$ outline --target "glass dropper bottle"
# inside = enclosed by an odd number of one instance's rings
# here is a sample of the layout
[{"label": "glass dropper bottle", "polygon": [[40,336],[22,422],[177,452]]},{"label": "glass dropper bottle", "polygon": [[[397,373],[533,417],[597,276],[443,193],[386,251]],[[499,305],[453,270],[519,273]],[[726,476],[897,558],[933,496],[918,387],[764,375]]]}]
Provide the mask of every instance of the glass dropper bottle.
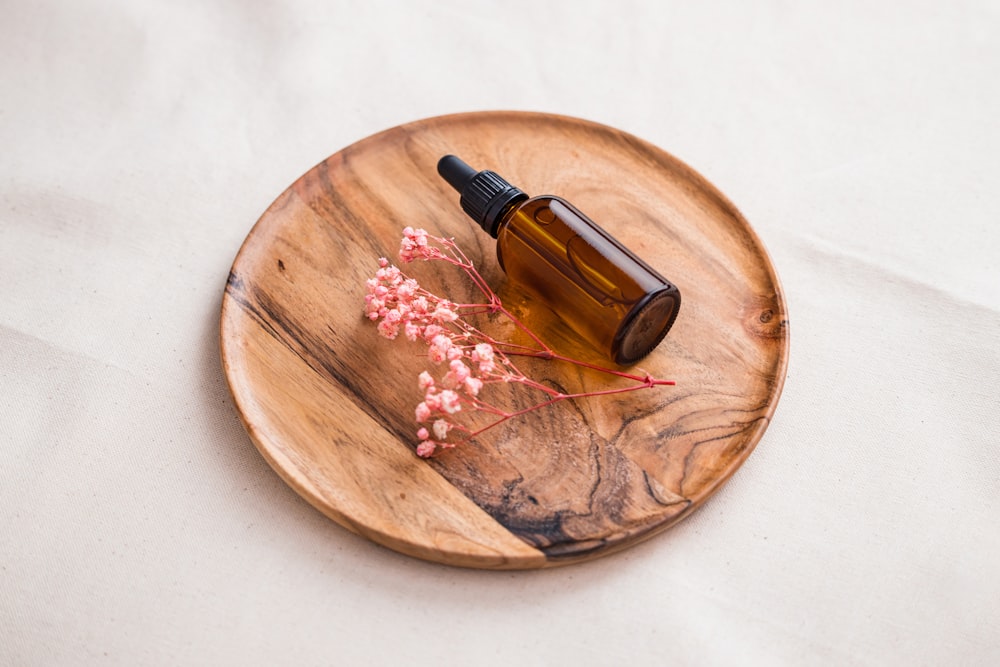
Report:
[{"label": "glass dropper bottle", "polygon": [[466,213],[497,241],[497,258],[508,278],[541,299],[564,322],[581,337],[619,365],[631,365],[647,355],[661,342],[676,318],[681,298],[678,289],[604,230],[564,199],[551,195],[529,196],[492,171],[477,171],[455,156],[447,155],[438,162],[438,172],[460,195],[460,205]]}]

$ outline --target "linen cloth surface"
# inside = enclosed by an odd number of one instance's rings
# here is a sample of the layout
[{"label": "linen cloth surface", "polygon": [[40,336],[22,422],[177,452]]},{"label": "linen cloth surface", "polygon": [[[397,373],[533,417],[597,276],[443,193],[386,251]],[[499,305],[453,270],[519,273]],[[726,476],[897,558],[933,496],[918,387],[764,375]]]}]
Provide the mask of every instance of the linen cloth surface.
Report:
[{"label": "linen cloth surface", "polygon": [[[1000,659],[1000,266],[1000,44],[1000,8],[991,2],[457,2],[161,2],[46,0],[4,4],[0,36],[0,664],[690,664],[996,664]],[[569,568],[523,573],[478,572],[425,563],[371,544],[321,516],[282,482],[251,445],[228,394],[218,355],[218,313],[229,266],[254,221],[291,182],[329,154],[383,129],[432,115],[491,109],[533,110],[586,118],[636,134],[694,166],[737,205],[764,241],[783,282],[790,314],[792,360],[774,421],[743,468],[703,508],[668,532],[622,553]]]}]

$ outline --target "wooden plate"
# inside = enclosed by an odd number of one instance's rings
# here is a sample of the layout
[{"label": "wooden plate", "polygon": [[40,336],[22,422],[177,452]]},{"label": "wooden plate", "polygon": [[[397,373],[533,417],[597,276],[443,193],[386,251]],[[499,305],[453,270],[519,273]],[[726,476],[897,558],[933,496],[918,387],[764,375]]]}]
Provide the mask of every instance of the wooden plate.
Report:
[{"label": "wooden plate", "polygon": [[[734,206],[707,181],[673,156],[624,132],[582,120],[531,113],[489,112],[431,118],[390,129],[341,150],[305,174],[275,201],[256,224],[236,257],[224,294],[221,323],[221,353],[230,389],[252,441],[278,474],[315,507],[345,527],[402,553],[447,564],[494,569],[535,568],[586,560],[632,545],[675,523],[701,505],[741,465],[765,431],[780,395],[788,357],[787,311],[776,274],[760,241]],[[457,194],[435,173],[438,158],[452,152],[479,169],[493,169],[530,194],[558,194],[568,199],[680,287],[684,299],[679,316],[665,342],[640,364],[642,370],[676,381],[678,385],[558,404],[504,424],[473,442],[426,461],[415,456],[414,407],[421,398],[415,376],[426,362],[419,345],[382,339],[362,313],[365,283],[382,255],[394,259],[404,225],[455,238],[512,308],[518,309],[556,345],[575,346],[551,318],[540,317],[497,266],[494,242],[460,211]],[[612,387],[606,376],[539,361],[529,370],[567,392]],[[472,291],[464,277],[437,262],[405,267],[428,288],[457,300]]]}]

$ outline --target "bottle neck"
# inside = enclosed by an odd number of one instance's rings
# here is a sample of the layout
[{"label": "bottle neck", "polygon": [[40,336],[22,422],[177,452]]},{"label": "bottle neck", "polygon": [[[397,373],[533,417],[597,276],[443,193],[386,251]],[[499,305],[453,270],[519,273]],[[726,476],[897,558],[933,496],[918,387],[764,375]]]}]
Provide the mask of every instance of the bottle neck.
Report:
[{"label": "bottle neck", "polygon": [[482,228],[492,237],[496,239],[502,229],[513,216],[523,203],[529,199],[528,195],[520,191],[518,196],[504,201],[500,201],[488,211],[485,218],[481,224]]}]

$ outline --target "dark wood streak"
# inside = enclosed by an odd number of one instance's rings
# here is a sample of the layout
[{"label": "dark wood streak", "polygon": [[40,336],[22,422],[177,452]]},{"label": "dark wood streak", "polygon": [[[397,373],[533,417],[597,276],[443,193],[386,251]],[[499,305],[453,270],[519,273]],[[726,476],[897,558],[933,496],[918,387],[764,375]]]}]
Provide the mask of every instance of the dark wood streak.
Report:
[{"label": "dark wood streak", "polygon": [[[516,474],[497,485],[481,477],[471,482],[456,474],[444,460],[439,462],[441,473],[450,479],[481,507],[512,532],[542,551],[550,558],[572,560],[586,557],[595,550],[611,548],[628,539],[633,539],[657,527],[651,516],[662,517],[664,507],[679,514],[691,505],[690,499],[665,500],[654,492],[648,471],[640,469],[613,444],[597,436],[580,411],[564,409],[547,421],[556,428],[567,425],[566,413],[575,414],[581,421],[570,428],[588,433],[584,449],[593,471],[578,485],[559,487],[563,495],[570,495],[581,501],[575,509],[553,509],[552,505],[561,499],[546,493],[544,486],[553,481],[546,472],[543,488],[538,489],[538,479],[529,479],[523,474]],[[537,442],[543,447],[564,448],[572,445],[564,441],[547,443],[544,439]]]},{"label": "dark wood streak", "polygon": [[404,431],[398,422],[387,419],[384,407],[374,401],[378,394],[368,385],[360,380],[361,376],[353,372],[341,362],[337,354],[329,345],[330,338],[315,335],[306,327],[302,325],[277,301],[273,299],[264,291],[253,286],[247,289],[242,281],[235,280],[232,273],[227,288],[227,294],[243,309],[272,337],[301,359],[311,370],[332,383],[346,388],[350,397],[367,414],[401,439],[410,438],[410,433]]},{"label": "dark wood streak", "polygon": [[[690,470],[701,463],[697,461],[700,454],[699,448],[714,443],[726,443],[733,441],[735,437],[746,433],[754,427],[758,422],[767,421],[766,417],[760,417],[742,425],[734,424],[729,425],[736,428],[720,428],[723,432],[717,435],[697,441],[692,445],[691,450],[684,459],[685,480],[690,476]],[[736,439],[737,445],[734,451],[739,453],[748,446],[746,439]],[[682,482],[680,491],[683,495],[687,495]]]}]

